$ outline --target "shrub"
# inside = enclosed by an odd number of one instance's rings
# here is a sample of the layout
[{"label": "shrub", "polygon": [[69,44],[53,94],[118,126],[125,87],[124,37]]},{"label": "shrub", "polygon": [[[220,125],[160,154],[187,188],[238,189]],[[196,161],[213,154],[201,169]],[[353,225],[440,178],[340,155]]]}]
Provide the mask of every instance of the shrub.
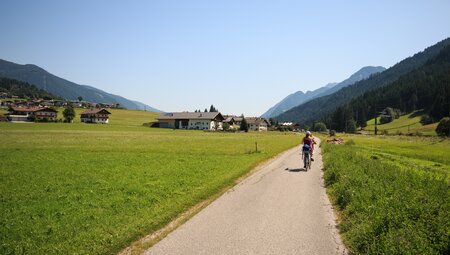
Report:
[{"label": "shrub", "polygon": [[336,135],[336,131],[334,130],[330,130],[329,135],[331,136],[335,136]]},{"label": "shrub", "polygon": [[442,118],[437,127],[435,131],[440,136],[450,136],[450,118],[446,117],[444,118]]},{"label": "shrub", "polygon": [[322,132],[327,130],[327,129],[326,125],[322,122],[318,122],[314,123],[313,127],[313,131],[315,131]]},{"label": "shrub", "polygon": [[433,119],[428,115],[422,115],[420,121],[421,124],[423,125],[427,125],[433,123]]},{"label": "shrub", "polygon": [[393,121],[392,117],[388,115],[382,115],[380,118],[380,124],[384,124],[389,123]]}]

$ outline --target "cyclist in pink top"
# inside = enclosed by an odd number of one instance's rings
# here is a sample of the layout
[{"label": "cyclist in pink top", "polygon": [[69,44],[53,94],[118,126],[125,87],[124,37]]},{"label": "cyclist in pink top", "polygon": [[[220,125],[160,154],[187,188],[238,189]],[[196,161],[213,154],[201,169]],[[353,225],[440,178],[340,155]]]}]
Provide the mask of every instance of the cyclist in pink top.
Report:
[{"label": "cyclist in pink top", "polygon": [[316,144],[315,140],[314,142],[314,138],[309,130],[308,132],[307,130],[306,135],[303,139],[303,144],[307,144],[310,148],[311,155],[311,161],[315,161],[314,160],[312,157],[313,156],[314,144]]}]

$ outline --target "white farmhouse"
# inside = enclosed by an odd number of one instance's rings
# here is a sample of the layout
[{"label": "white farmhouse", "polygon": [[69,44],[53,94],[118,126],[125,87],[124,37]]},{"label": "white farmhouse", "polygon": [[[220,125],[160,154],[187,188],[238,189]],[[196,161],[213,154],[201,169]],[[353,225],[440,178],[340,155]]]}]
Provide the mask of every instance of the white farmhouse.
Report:
[{"label": "white farmhouse", "polygon": [[81,113],[81,122],[88,123],[92,123],[107,124],[109,121],[109,116],[111,113],[105,109],[101,108],[103,109],[93,109],[87,110]]},{"label": "white farmhouse", "polygon": [[222,125],[224,118],[221,113],[217,112],[177,112],[173,113],[163,113],[159,115],[156,119],[158,120],[157,126],[162,128],[185,129],[210,130],[222,130]]},{"label": "white farmhouse", "polygon": [[266,119],[262,118],[245,118],[248,126],[249,130],[258,131],[267,131],[268,129],[269,123]]}]

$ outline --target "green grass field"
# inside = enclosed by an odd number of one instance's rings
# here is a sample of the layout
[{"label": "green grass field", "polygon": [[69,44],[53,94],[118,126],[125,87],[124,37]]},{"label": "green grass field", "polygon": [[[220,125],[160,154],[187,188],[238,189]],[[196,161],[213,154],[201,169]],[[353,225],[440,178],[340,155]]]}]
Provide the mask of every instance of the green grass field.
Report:
[{"label": "green grass field", "polygon": [[[199,202],[223,191],[260,162],[298,144],[301,139],[295,135],[276,132],[222,133],[145,128],[141,123],[152,121],[156,114],[139,111],[112,110],[110,124],[101,125],[78,123],[69,124],[65,123],[0,123],[0,215],[0,254],[113,254],[145,235],[157,230],[186,210]],[[258,142],[259,153],[254,153],[255,142]]]},{"label": "green grass field", "polygon": [[442,140],[438,138],[422,137],[389,137],[358,136],[342,136],[347,143],[346,145],[333,145],[323,143],[325,167],[325,181],[329,195],[340,212],[340,223],[339,227],[345,243],[354,254],[449,254],[450,243],[450,140]]},{"label": "green grass field", "polygon": [[[398,119],[396,119],[392,122],[380,125],[379,123],[378,128],[380,135],[384,129],[390,134],[407,134],[412,133],[414,134],[418,132],[421,134],[429,136],[437,136],[435,130],[438,124],[439,123],[435,123],[427,125],[423,125],[420,123],[421,113],[420,111],[416,111],[416,112],[402,116]],[[375,119],[372,119],[367,122],[367,127],[363,129],[373,134],[374,130]],[[380,122],[378,117],[378,123]]]}]

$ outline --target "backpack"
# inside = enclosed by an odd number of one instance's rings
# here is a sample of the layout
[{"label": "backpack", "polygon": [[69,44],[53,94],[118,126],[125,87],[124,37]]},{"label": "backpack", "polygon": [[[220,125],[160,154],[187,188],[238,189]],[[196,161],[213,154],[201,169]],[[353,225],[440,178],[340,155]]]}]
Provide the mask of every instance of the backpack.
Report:
[{"label": "backpack", "polygon": [[304,144],[302,148],[303,151],[310,151],[310,146],[308,144]]}]

